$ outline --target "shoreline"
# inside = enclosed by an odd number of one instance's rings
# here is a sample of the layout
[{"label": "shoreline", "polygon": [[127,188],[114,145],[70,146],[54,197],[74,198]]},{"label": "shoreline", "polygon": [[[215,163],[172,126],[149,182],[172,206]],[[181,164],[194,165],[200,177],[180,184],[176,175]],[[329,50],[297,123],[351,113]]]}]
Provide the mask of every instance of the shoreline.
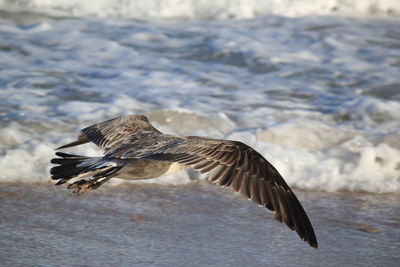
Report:
[{"label": "shoreline", "polygon": [[109,186],[77,197],[65,189],[52,188],[52,184],[4,184],[0,187],[1,233],[0,244],[4,248],[0,253],[0,260],[9,266],[50,264],[94,266],[119,265],[181,265],[195,263],[202,266],[211,264],[221,266],[246,264],[252,266],[262,264],[296,266],[319,266],[323,260],[327,266],[343,265],[362,266],[384,265],[394,267],[398,263],[396,237],[400,229],[400,224],[397,220],[400,215],[397,207],[400,197],[396,195],[385,195],[309,192],[296,190],[296,194],[306,210],[315,229],[320,246],[318,250],[312,249],[293,232],[272,218],[272,214],[238,195],[204,182],[200,181],[181,186],[146,184]]}]

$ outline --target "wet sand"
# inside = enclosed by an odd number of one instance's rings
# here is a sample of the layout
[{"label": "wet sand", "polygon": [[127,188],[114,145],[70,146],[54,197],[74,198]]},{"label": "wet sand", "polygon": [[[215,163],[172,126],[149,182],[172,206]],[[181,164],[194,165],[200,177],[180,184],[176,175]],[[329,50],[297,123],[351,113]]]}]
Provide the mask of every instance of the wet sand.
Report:
[{"label": "wet sand", "polygon": [[202,181],[180,186],[170,186],[150,184],[134,184],[104,187],[77,197],[65,189],[47,184],[0,184],[0,261],[2,266],[186,266],[190,264],[194,266],[360,266],[397,266],[400,259],[400,195],[393,194],[330,193],[295,190],[314,226],[321,249],[316,250],[311,248],[284,225],[276,222],[268,211],[235,194]]}]

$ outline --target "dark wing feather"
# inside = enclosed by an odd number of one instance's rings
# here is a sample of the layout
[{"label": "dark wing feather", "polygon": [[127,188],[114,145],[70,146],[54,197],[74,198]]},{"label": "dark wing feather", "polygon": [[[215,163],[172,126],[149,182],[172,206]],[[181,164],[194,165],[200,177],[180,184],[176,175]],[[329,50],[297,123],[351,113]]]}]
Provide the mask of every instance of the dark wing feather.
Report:
[{"label": "dark wing feather", "polygon": [[96,124],[92,125],[81,130],[81,132],[77,140],[68,144],[62,146],[56,149],[60,149],[75,146],[89,142],[92,142],[104,149],[107,150],[122,143],[126,137],[139,133],[143,131],[154,132],[160,132],[153,127],[145,116],[141,115],[130,115],[116,118]]},{"label": "dark wing feather", "polygon": [[250,147],[240,142],[224,140],[220,140],[197,137],[174,137],[161,134],[154,134],[153,138],[148,138],[153,143],[148,143],[145,138],[141,140],[142,145],[137,141],[130,142],[110,152],[110,156],[131,157],[153,160],[172,161],[187,165],[201,172],[211,172],[208,180],[221,186],[229,186],[235,191],[274,212],[274,217],[279,221],[284,223],[298,234],[303,240],[308,242],[314,248],[318,247],[316,237],[312,226],[302,206],[293,192],[276,169],[261,155]]}]

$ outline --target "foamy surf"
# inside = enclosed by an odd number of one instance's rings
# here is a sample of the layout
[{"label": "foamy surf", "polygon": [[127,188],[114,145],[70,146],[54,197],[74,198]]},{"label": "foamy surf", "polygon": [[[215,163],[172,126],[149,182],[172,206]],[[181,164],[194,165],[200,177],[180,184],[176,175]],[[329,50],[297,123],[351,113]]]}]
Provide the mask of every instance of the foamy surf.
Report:
[{"label": "foamy surf", "polygon": [[292,0],[276,0],[272,1],[256,0],[241,0],[197,1],[185,0],[181,1],[171,0],[125,1],[113,1],[109,0],[87,1],[72,0],[68,1],[56,0],[51,1],[33,0],[21,0],[17,1],[5,0],[0,0],[0,8],[8,10],[28,10],[55,16],[98,17],[104,18],[109,17],[149,19],[190,19],[194,20],[215,19],[241,19],[252,18],[264,15],[275,15],[293,17],[313,15],[334,15],[353,16],[390,15],[396,15],[400,13],[400,8],[397,0],[387,0],[383,1],[375,0],[351,1],[347,0],[313,1],[304,0],[300,1]]},{"label": "foamy surf", "polygon": [[[374,144],[361,136],[355,131],[350,131],[327,125],[318,121],[308,120],[294,120],[279,124],[268,129],[238,130],[234,123],[222,114],[211,119],[201,115],[186,112],[169,110],[159,111],[148,114],[156,126],[167,132],[196,135],[208,135],[241,141],[253,147],[269,160],[280,172],[291,186],[301,189],[327,191],[358,191],[376,193],[400,193],[400,150],[385,143]],[[71,141],[78,132],[73,130],[67,134],[60,132],[49,141],[42,135],[32,140],[32,134],[12,124],[1,130],[1,144],[3,148],[4,154],[0,159],[0,182],[22,182],[26,183],[43,182],[49,182],[49,160],[54,154],[54,148],[65,142]],[[204,179],[208,176],[196,174],[192,171],[183,171],[177,174],[150,180],[145,182],[164,184],[184,184],[196,179]],[[99,150],[93,146],[88,145],[74,149],[74,153],[90,155],[99,155]],[[83,127],[82,122],[72,127],[77,130]],[[101,116],[93,115],[98,118],[89,117],[94,122],[99,121]],[[112,184],[116,185],[123,181],[117,180]],[[89,119],[84,116],[85,121]]]},{"label": "foamy surf", "polygon": [[[157,128],[167,133],[182,135],[197,135],[240,140],[255,148],[276,166],[291,186],[302,189],[328,191],[358,191],[378,193],[399,193],[400,176],[399,172],[400,104],[398,65],[399,23],[397,19],[348,19],[333,17],[311,17],[289,18],[272,16],[256,17],[251,20],[217,21],[144,22],[126,19],[53,18],[35,13],[11,13],[3,12],[0,17],[0,57],[3,63],[0,75],[0,182],[49,182],[50,160],[53,156],[55,147],[73,140],[82,128],[97,122],[127,114],[146,114]],[[185,184],[194,179],[206,179],[193,172],[183,172],[147,182]],[[99,151],[92,145],[71,151],[80,154],[98,155]]]}]

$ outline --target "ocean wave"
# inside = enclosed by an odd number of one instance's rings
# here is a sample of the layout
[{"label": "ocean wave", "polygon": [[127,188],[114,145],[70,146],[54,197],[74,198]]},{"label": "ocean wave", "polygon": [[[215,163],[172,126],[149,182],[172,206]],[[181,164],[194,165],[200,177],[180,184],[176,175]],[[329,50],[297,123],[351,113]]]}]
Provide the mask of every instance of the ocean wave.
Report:
[{"label": "ocean wave", "polygon": [[[354,131],[317,121],[308,119],[298,119],[288,121],[267,129],[239,130],[234,123],[221,113],[212,118],[180,110],[163,110],[148,114],[154,124],[159,128],[171,133],[223,136],[228,139],[242,141],[253,147],[268,159],[280,172],[291,186],[305,190],[338,191],[355,191],[377,193],[400,193],[400,149],[385,143],[375,144]],[[0,147],[4,153],[0,160],[0,182],[22,182],[26,183],[49,182],[50,159],[54,156],[54,148],[63,143],[71,141],[77,133],[59,133],[49,140],[42,140],[38,137],[31,139],[27,130],[16,124],[10,124],[1,130]],[[205,179],[208,175],[201,175],[192,171],[184,171],[176,174],[147,181],[145,183],[172,184],[184,184],[196,179]],[[75,148],[74,153],[89,155],[99,155],[100,151],[94,146],[89,145]],[[85,109],[85,104],[75,103],[73,110]],[[103,114],[92,113],[92,120],[95,116],[99,121]],[[111,185],[115,185],[126,181],[117,179]],[[221,125],[223,132],[217,126]]]},{"label": "ocean wave", "polygon": [[[152,23],[130,20],[110,20],[58,19],[31,23],[32,16],[3,14],[0,26],[1,39],[0,56],[3,60],[3,69],[0,73],[0,182],[50,182],[50,160],[54,155],[54,148],[75,138],[81,128],[97,122],[128,114],[147,114],[152,123],[163,132],[180,135],[199,135],[240,140],[252,146],[273,163],[292,187],[310,190],[337,191],[341,190],[380,193],[400,193],[400,141],[399,100],[399,23],[397,19],[365,20],[346,19],[335,17],[308,17],[304,18],[264,17],[251,20],[165,23]],[[146,181],[163,184],[186,183],[194,179],[206,179],[195,172],[183,172],[172,176]],[[71,150],[72,153],[95,155],[102,153],[94,146],[87,145]],[[122,182],[116,179],[112,184]]]},{"label": "ocean wave", "polygon": [[247,19],[265,15],[274,15],[292,17],[315,15],[337,15],[353,17],[358,16],[385,15],[396,15],[400,14],[400,6],[397,0],[360,0],[356,1],[346,0],[321,0],[317,1],[307,0],[273,0],[269,1],[261,0],[220,0],[216,1],[212,0],[197,1],[189,0],[156,0],[138,1],[112,0],[92,0],[88,1],[74,0],[65,1],[61,0],[0,0],[0,9],[11,11],[24,11],[40,13],[53,16],[96,17],[104,18],[109,17],[145,19],[174,19],[197,20],[230,19]]}]

